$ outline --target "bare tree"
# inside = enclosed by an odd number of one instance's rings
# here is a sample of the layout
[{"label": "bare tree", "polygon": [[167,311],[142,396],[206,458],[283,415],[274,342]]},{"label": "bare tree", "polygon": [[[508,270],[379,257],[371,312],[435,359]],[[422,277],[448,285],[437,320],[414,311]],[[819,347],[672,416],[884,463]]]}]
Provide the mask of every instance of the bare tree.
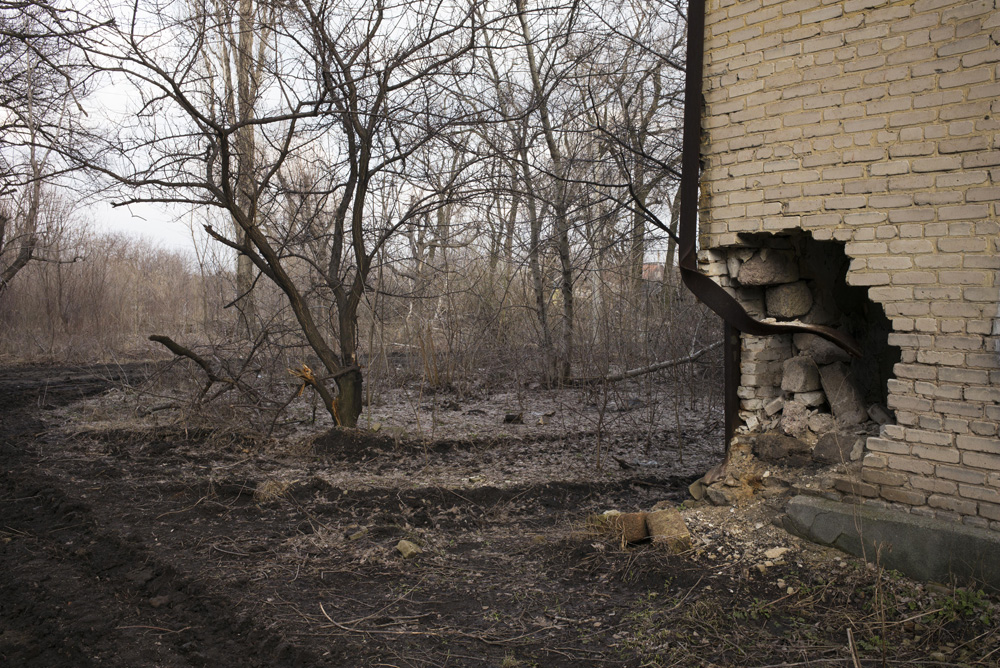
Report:
[{"label": "bare tree", "polygon": [[[598,319],[627,299],[637,310],[648,241],[646,209],[668,201],[676,176],[669,163],[674,159],[680,64],[672,58],[680,44],[677,8],[665,2],[614,5],[518,0],[514,14],[495,18],[496,29],[482,33],[476,69],[490,84],[467,95],[479,114],[476,133],[491,152],[493,189],[487,209],[494,257],[505,229],[511,241],[524,229],[524,260],[532,287],[540,347],[548,360],[547,381],[564,382],[571,379],[583,305]],[[613,295],[607,291],[618,282],[629,287],[629,294]],[[478,10],[483,17],[489,14],[485,6]]]},{"label": "bare tree", "polygon": [[[315,388],[338,424],[354,427],[362,408],[362,372],[358,357],[357,317],[374,257],[407,222],[440,202],[410,172],[409,159],[418,149],[439,138],[461,110],[439,112],[448,92],[435,81],[442,69],[472,49],[476,29],[471,10],[429,2],[338,7],[306,0],[288,5],[273,17],[274,59],[258,59],[252,112],[233,114],[224,90],[204,85],[205,49],[219,51],[231,40],[223,30],[206,30],[207,12],[180,20],[157,6],[120,7],[116,22],[82,45],[93,65],[134,90],[137,108],[119,118],[118,129],[99,150],[73,155],[82,165],[113,180],[128,190],[118,204],[155,201],[217,208],[237,224],[241,237],[207,226],[209,236],[245,257],[284,294],[295,320],[324,371],[321,375],[303,371],[303,379]],[[313,218],[274,228],[282,195],[278,175],[293,160],[319,168],[321,175],[307,194],[324,200]],[[324,317],[311,300],[315,286],[296,280],[295,265],[307,261],[322,277],[333,299]],[[393,188],[411,193],[407,205],[385,213],[372,211],[373,194]],[[252,126],[255,145],[251,153],[246,136]],[[332,380],[338,387],[337,397],[327,386]]]},{"label": "bare tree", "polygon": [[61,38],[87,31],[76,13],[57,9],[43,2],[21,2],[6,0],[0,3],[0,115],[3,119],[0,123],[0,296],[7,289],[11,281],[31,260],[44,257],[44,242],[58,230],[58,223],[43,215],[44,200],[50,190],[45,184],[61,167],[53,154],[53,147],[68,138],[76,97],[83,94],[81,81],[74,79],[78,69],[61,47]]},{"label": "bare tree", "polygon": [[628,222],[623,237],[626,241],[631,288],[634,296],[641,286],[647,246],[647,210],[665,204],[671,208],[671,195],[679,181],[680,115],[682,111],[684,27],[681,8],[670,0],[659,0],[652,2],[626,2],[610,7],[601,6],[598,14],[601,34],[600,45],[583,64],[585,74],[576,79],[580,103],[587,111],[587,118],[606,167],[614,166],[598,178],[606,182],[605,188],[628,214]]},{"label": "bare tree", "polygon": [[571,162],[564,149],[565,144],[557,134],[558,129],[552,116],[553,100],[569,64],[556,57],[567,47],[574,35],[579,12],[576,4],[570,4],[559,14],[552,34],[546,44],[546,56],[550,66],[544,70],[536,52],[536,38],[528,14],[527,0],[516,0],[517,18],[520,25],[533,99],[532,107],[537,111],[540,127],[550,163],[549,170],[553,179],[553,191],[549,201],[553,211],[555,245],[560,265],[560,279],[559,283],[561,308],[560,329],[560,350],[554,366],[557,381],[567,381],[571,376],[574,336],[575,290],[570,241],[570,208],[574,190],[571,183]]}]

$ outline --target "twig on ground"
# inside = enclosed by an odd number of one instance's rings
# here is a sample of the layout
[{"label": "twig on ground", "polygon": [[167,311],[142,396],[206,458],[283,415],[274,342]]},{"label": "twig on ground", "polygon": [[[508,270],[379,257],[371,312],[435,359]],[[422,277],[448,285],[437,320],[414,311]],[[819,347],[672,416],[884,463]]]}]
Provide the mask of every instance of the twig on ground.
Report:
[{"label": "twig on ground", "polygon": [[246,557],[251,556],[247,553],[243,553],[224,549],[215,544],[212,544],[211,547],[215,550],[222,553],[235,556]]},{"label": "twig on ground", "polygon": [[116,627],[116,630],[138,629],[158,631],[162,634],[177,634],[195,627],[188,626],[175,630],[155,626],[141,625],[127,625]]},{"label": "twig on ground", "polygon": [[854,638],[852,629],[847,628],[847,633],[848,645],[854,668],[861,668],[860,660],[858,654]]}]

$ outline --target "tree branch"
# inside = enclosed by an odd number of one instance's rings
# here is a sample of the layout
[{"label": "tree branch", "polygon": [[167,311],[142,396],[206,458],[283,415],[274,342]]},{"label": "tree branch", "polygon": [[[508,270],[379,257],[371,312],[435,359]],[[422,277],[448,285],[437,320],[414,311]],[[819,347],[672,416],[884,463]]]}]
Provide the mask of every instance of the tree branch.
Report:
[{"label": "tree branch", "polygon": [[572,379],[566,384],[575,385],[589,385],[607,382],[616,382],[632,378],[695,361],[711,351],[720,347],[723,342],[718,341],[686,357],[661,362],[611,375],[585,378]]}]

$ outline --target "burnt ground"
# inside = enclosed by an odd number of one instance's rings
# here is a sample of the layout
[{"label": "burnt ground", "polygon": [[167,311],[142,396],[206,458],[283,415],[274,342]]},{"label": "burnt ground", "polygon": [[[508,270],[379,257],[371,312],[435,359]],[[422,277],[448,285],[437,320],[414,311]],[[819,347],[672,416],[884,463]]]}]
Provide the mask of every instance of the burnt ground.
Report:
[{"label": "burnt ground", "polygon": [[[628,546],[587,530],[586,516],[609,509],[646,510],[658,501],[684,503],[687,484],[715,458],[716,425],[676,424],[688,438],[686,463],[626,429],[602,437],[605,449],[628,465],[596,468],[593,425],[574,428],[571,419],[537,428],[502,424],[503,401],[455,410],[451,399],[433,406],[450,410],[439,434],[406,439],[413,426],[374,406],[378,431],[289,433],[282,439],[226,429],[221,423],[107,418],[144,366],[78,368],[19,367],[0,370],[0,666],[148,667],[199,666],[770,666],[999,665],[998,599],[975,588],[924,585],[793,538],[770,524],[781,499],[736,508],[688,507],[683,511],[694,538],[693,550],[674,556],[651,544]],[[394,547],[404,537],[421,547],[421,554],[404,560]],[[456,427],[479,420],[477,436]]]}]

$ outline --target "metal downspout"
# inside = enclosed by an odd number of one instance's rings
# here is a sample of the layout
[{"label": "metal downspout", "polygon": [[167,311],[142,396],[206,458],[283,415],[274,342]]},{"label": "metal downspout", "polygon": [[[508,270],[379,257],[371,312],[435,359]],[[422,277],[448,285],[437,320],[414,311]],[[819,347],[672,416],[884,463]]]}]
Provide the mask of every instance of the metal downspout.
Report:
[{"label": "metal downspout", "polygon": [[856,357],[862,356],[860,346],[851,336],[830,327],[803,323],[774,323],[758,321],[749,315],[740,303],[718,284],[697,269],[697,253],[699,190],[701,159],[701,122],[703,110],[703,91],[705,12],[705,0],[689,0],[687,20],[688,24],[682,157],[682,174],[680,187],[679,254],[678,263],[683,282],[697,298],[725,321],[725,400],[726,454],[738,423],[739,400],[736,394],[739,384],[740,332],[756,336],[800,332],[816,334],[831,341]]}]

